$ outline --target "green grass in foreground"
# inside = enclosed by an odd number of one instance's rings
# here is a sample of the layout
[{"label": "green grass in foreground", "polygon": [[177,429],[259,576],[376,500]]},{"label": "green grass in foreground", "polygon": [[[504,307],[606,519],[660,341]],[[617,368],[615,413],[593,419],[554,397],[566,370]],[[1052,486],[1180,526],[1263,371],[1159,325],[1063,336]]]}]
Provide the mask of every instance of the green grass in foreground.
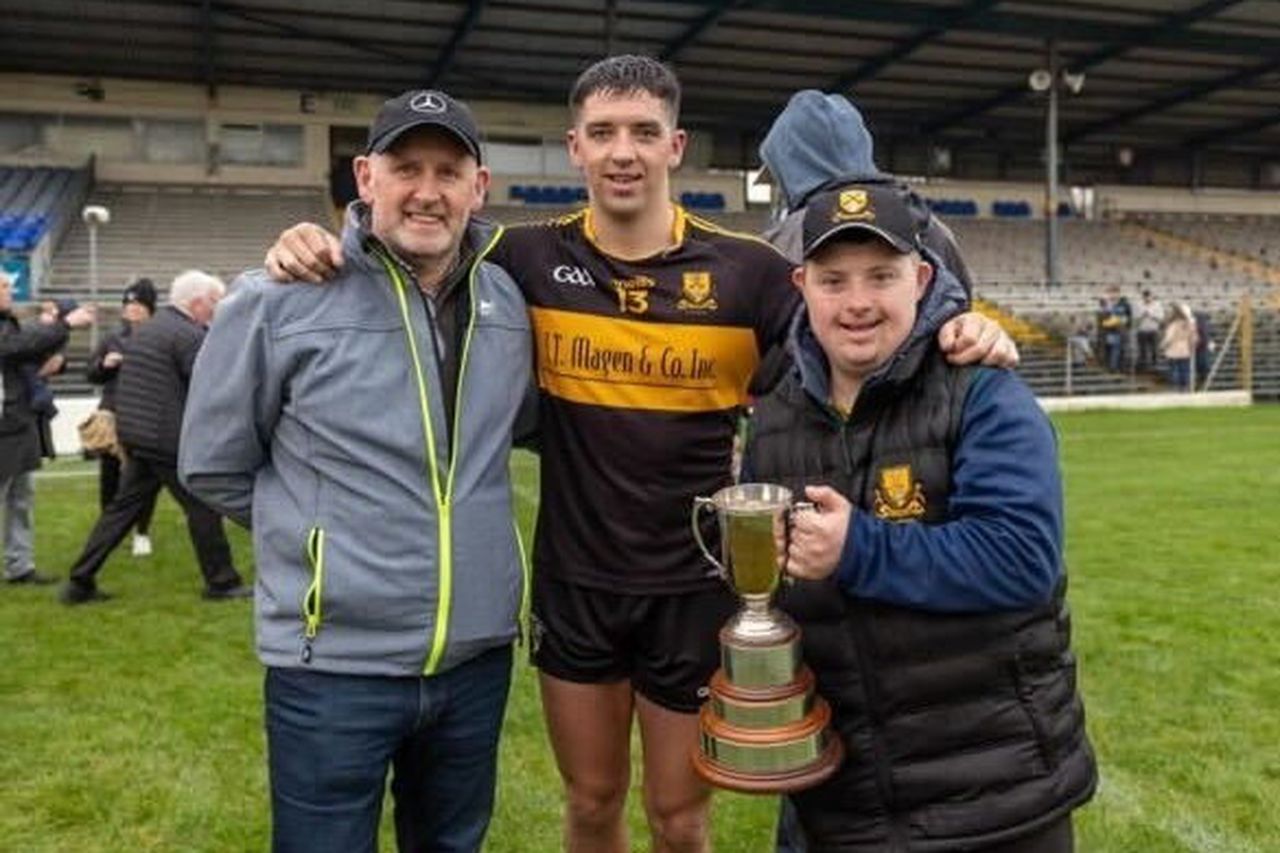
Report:
[{"label": "green grass in foreground", "polygon": [[[1089,724],[1105,775],[1099,795],[1079,816],[1080,851],[1270,851],[1280,837],[1280,545],[1280,407],[1249,410],[1065,415],[1057,418],[1068,490],[1068,551],[1076,632]],[[136,561],[122,549],[106,566],[101,582],[118,600],[72,611],[56,603],[53,589],[0,588],[0,632],[6,655],[0,670],[0,851],[247,851],[267,849],[268,826],[260,669],[253,656],[248,602],[204,603],[181,515],[165,497],[154,524],[155,556]],[[519,665],[504,736],[498,808],[487,851],[555,851],[559,842],[559,783],[542,727],[532,672]],[[83,463],[60,463],[38,483],[38,554],[43,570],[64,574],[96,516],[96,481]],[[715,801],[715,840],[721,851],[770,851],[775,803],[769,799],[720,794]],[[536,475],[533,459],[522,455],[515,462],[527,530]],[[637,849],[648,849],[635,790],[629,817]],[[250,567],[248,538],[238,529],[231,536],[241,569]],[[382,848],[393,850],[391,833],[384,830]]]}]

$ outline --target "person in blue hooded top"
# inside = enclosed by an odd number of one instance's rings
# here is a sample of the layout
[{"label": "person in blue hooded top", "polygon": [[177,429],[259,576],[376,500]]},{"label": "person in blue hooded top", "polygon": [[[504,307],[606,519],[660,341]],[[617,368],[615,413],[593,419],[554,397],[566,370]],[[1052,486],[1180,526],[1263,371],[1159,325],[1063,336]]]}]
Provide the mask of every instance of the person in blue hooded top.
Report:
[{"label": "person in blue hooded top", "polygon": [[[806,202],[819,191],[860,184],[879,185],[897,183],[897,178],[879,170],[874,161],[874,141],[859,110],[843,95],[823,93],[812,89],[795,92],[769,129],[759,148],[760,160],[780,196],[786,215],[763,236],[796,263],[801,262],[801,220]],[[920,240],[954,273],[971,295],[974,284],[950,229],[928,210],[926,201],[914,192],[906,192],[911,206],[919,208],[924,224]]]},{"label": "person in blue hooded top", "polygon": [[1025,383],[1012,371],[950,366],[937,347],[936,329],[965,306],[965,289],[920,239],[924,221],[901,187],[870,185],[818,193],[809,199],[800,225],[804,259],[793,278],[805,302],[790,331],[793,369],[778,387],[756,403],[746,446],[742,479],[783,484],[816,507],[795,514],[784,566],[795,582],[780,593],[778,603],[801,627],[803,654],[833,712],[833,726],[848,755],[832,779],[786,799],[779,850],[872,853],[893,850],[1064,853],[1073,849],[1071,812],[1092,797],[1098,774],[1085,730],[1065,598],[1062,490],[1054,431]]}]

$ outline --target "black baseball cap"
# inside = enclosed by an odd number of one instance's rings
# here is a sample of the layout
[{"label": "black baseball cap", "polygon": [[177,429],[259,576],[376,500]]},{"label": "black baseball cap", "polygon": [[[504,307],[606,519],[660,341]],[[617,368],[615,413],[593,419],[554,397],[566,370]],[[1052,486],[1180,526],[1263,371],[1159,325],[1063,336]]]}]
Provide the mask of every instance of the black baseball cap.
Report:
[{"label": "black baseball cap", "polygon": [[472,113],[466,105],[437,90],[409,90],[383,103],[369,132],[366,153],[384,153],[405,131],[424,126],[436,126],[451,132],[477,160],[481,162],[480,133]]},{"label": "black baseball cap", "polygon": [[864,230],[877,236],[902,254],[921,250],[920,234],[926,223],[923,205],[913,204],[908,189],[892,184],[866,184],[846,187],[813,195],[806,206],[803,222],[803,253],[806,259],[837,235],[854,230]]}]

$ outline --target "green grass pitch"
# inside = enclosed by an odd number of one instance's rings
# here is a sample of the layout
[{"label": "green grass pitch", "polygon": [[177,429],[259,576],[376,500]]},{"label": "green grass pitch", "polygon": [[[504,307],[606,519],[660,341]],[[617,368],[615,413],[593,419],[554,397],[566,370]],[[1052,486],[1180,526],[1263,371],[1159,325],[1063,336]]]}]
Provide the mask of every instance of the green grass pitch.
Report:
[{"label": "green grass pitch", "polygon": [[[1071,598],[1089,725],[1104,773],[1100,793],[1078,817],[1078,849],[1085,852],[1280,851],[1280,406],[1246,410],[1071,414],[1056,417],[1066,478]],[[260,669],[253,655],[248,602],[202,603],[198,578],[177,505],[165,497],[154,522],[155,556],[139,561],[122,550],[106,565],[101,584],[119,597],[103,605],[70,610],[56,603],[54,588],[0,588],[0,850],[33,853],[119,851],[255,851],[267,849],[268,825]],[[520,663],[506,722],[497,809],[487,851],[556,851],[559,843],[560,786],[542,726],[532,672]],[[53,465],[38,480],[38,557],[42,570],[63,575],[96,516],[96,480],[91,466],[79,462]],[[720,851],[770,851],[775,804],[771,799],[720,794],[715,800],[714,835]],[[515,460],[522,519],[528,527],[536,494],[536,463],[523,454]],[[635,791],[629,814],[636,850],[648,849]],[[232,539],[241,568],[251,566],[248,537],[237,529]],[[394,849],[385,820],[382,849]]]}]

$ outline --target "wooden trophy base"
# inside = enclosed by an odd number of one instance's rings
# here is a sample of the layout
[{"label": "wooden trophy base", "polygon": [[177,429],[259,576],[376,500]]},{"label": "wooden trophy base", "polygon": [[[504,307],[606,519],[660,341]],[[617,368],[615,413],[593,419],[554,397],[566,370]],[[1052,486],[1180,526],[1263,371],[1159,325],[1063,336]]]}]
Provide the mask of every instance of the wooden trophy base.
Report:
[{"label": "wooden trophy base", "polygon": [[829,728],[831,713],[826,701],[813,695],[814,678],[807,668],[802,668],[792,683],[761,688],[748,688],[730,683],[720,669],[710,682],[711,698],[700,710],[700,744],[692,756],[695,770],[711,785],[744,793],[789,793],[821,783],[831,776],[844,758],[843,742]]}]

